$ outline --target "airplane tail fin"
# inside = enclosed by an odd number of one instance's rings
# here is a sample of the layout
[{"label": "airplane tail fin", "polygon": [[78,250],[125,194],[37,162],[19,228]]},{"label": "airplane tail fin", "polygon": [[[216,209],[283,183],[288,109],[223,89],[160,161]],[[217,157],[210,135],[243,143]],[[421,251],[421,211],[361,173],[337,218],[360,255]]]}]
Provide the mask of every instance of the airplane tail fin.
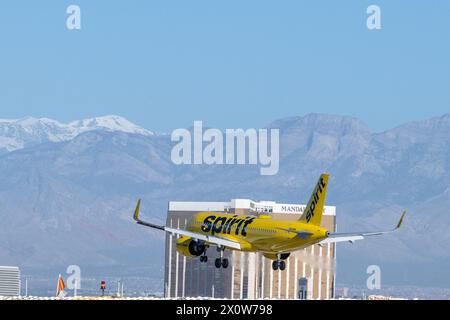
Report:
[{"label": "airplane tail fin", "polygon": [[315,187],[306,207],[304,212],[299,220],[307,223],[320,226],[321,224],[322,216],[326,195],[328,184],[329,174],[323,173],[320,177]]}]

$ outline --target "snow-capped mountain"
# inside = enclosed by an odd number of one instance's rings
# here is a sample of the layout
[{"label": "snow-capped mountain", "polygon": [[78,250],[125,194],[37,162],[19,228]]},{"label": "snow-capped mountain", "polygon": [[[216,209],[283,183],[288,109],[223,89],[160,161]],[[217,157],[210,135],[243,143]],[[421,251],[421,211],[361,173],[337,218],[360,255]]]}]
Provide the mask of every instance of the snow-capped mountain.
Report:
[{"label": "snow-capped mountain", "polygon": [[109,131],[116,131],[142,135],[147,136],[155,135],[150,131],[138,126],[126,119],[119,116],[111,115],[109,116],[98,117],[75,121],[68,124],[68,127],[72,128],[77,135],[84,132],[89,131],[101,129]]},{"label": "snow-capped mountain", "polygon": [[154,135],[154,133],[136,125],[124,118],[119,116],[111,115],[75,121],[68,124],[64,124],[54,120],[46,118],[38,118],[28,117],[20,119],[0,119],[0,154],[3,153],[25,148],[25,147],[45,142],[58,142],[70,140],[82,133],[95,130],[103,130],[113,132],[123,132],[148,136]]}]

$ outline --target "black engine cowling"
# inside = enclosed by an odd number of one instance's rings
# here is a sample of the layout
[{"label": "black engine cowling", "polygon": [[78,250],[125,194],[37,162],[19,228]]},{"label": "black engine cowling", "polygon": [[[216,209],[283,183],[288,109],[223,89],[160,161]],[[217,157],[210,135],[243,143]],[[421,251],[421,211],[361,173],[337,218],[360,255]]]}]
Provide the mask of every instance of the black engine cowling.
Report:
[{"label": "black engine cowling", "polygon": [[188,246],[189,253],[194,256],[200,256],[204,252],[206,248],[204,243],[192,240],[191,240]]},{"label": "black engine cowling", "polygon": [[279,255],[275,253],[263,253],[264,257],[265,257],[271,260],[276,260],[280,259],[281,260],[286,260],[290,255],[290,253],[280,253]]},{"label": "black engine cowling", "polygon": [[280,255],[280,259],[283,260],[287,259],[290,255],[290,253],[281,253]]}]

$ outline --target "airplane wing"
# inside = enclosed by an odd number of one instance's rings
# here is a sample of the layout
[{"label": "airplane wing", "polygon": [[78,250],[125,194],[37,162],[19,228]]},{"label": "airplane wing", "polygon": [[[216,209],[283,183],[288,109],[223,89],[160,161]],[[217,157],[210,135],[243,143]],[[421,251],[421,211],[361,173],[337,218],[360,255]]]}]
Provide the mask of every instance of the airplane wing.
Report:
[{"label": "airplane wing", "polygon": [[139,198],[133,217],[138,224],[152,228],[161,230],[169,233],[178,235],[185,236],[198,240],[206,241],[207,242],[219,246],[223,246],[240,250],[241,246],[239,242],[233,241],[231,240],[199,233],[181,229],[163,226],[158,225],[147,222],[140,220],[139,216],[140,206],[141,201]]},{"label": "airplane wing", "polygon": [[327,238],[323,240],[318,243],[319,245],[329,243],[343,242],[347,241],[352,243],[355,241],[364,239],[367,236],[381,235],[384,234],[391,233],[395,231],[400,228],[401,225],[405,216],[406,212],[403,212],[403,213],[397,225],[394,229],[386,231],[371,232],[349,233],[334,233],[330,234]]}]

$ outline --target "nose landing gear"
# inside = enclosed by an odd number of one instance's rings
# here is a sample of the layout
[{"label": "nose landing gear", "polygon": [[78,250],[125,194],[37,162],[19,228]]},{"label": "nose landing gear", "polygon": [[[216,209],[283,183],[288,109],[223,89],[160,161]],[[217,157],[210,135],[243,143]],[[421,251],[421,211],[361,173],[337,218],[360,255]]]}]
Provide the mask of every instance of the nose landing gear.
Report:
[{"label": "nose landing gear", "polygon": [[200,262],[202,263],[206,263],[208,260],[208,256],[207,258],[206,251],[207,251],[206,248],[205,248],[201,256],[200,257]]}]

